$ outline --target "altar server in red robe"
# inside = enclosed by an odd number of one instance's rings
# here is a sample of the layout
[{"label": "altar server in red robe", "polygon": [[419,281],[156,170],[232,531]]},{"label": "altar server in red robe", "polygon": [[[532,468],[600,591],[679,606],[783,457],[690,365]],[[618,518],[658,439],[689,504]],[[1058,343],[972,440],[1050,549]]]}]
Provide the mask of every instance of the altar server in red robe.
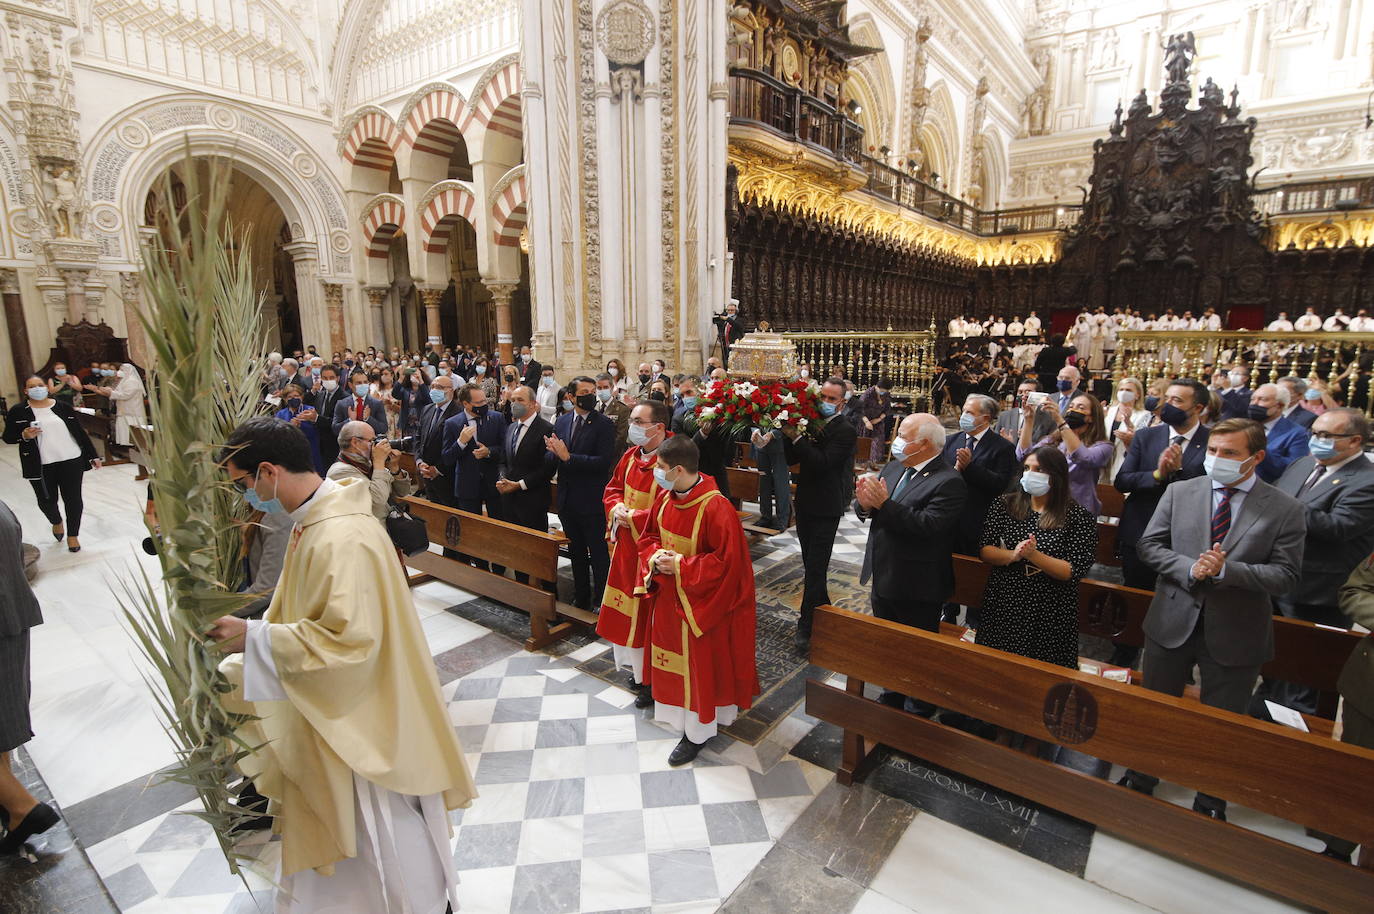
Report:
[{"label": "altar server in red robe", "polygon": [[635,594],[651,604],[649,627],[649,665],[644,671],[656,704],[655,719],[685,733],[667,760],[674,767],[690,763],[721,725],[731,725],[741,708],[748,708],[759,690],[755,658],[756,606],[752,563],[737,511],[709,477],[698,472],[699,451],[686,435],[665,440],[658,449],[654,477],[659,488],[640,540],[640,582]]},{"label": "altar server in red robe", "polygon": [[648,629],[648,602],[635,597],[635,588],[639,581],[639,539],[644,530],[656,491],[653,471],[657,461],[656,451],[667,436],[671,413],[665,401],[644,401],[632,410],[628,426],[631,445],[621,457],[604,492],[608,537],[612,550],[611,563],[597,626],[597,633],[612,644],[615,668],[628,667],[632,672],[632,686],[636,693],[635,707],[646,708],[654,702],[644,674],[644,650]]}]

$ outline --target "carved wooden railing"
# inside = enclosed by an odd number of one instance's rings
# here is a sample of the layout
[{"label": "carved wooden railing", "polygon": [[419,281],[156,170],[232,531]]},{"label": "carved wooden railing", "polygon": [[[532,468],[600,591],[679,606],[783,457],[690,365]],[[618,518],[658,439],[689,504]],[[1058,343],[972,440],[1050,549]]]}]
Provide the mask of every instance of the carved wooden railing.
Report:
[{"label": "carved wooden railing", "polygon": [[733,68],[730,73],[730,101],[732,122],[762,127],[784,139],[809,145],[841,161],[855,161],[860,153],[863,132],[861,127],[825,101],[812,96],[761,71],[744,68]]},{"label": "carved wooden railing", "polygon": [[1321,212],[1338,212],[1348,210],[1374,208],[1374,177],[1338,178],[1316,181],[1289,183],[1257,190],[1254,196],[1254,205],[1261,214],[1268,216]]},{"label": "carved wooden railing", "polygon": [[1374,333],[1356,332],[1174,331],[1124,331],[1119,334],[1114,366],[1116,377],[1134,376],[1146,384],[1158,377],[1186,376],[1210,382],[1203,374],[1206,365],[1225,367],[1238,361],[1250,366],[1249,383],[1251,388],[1289,376],[1322,381],[1331,394],[1342,394],[1346,403],[1374,416],[1368,391],[1374,355]]},{"label": "carved wooden railing", "polygon": [[813,379],[823,380],[835,365],[841,366],[860,391],[886,377],[892,381],[892,395],[915,400],[928,396],[936,364],[935,351],[936,333],[933,324],[929,331],[899,331],[873,332],[846,331],[805,332],[781,331],[782,335],[796,347],[796,362],[810,364]]}]

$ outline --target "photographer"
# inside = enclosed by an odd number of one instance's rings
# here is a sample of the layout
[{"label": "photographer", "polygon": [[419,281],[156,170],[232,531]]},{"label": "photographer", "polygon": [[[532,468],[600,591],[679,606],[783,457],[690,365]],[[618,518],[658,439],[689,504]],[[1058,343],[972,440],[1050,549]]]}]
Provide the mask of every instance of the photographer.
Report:
[{"label": "photographer", "polygon": [[408,474],[399,471],[399,456],[393,453],[390,442],[378,438],[375,429],[366,422],[351,420],[341,427],[338,438],[339,452],[338,460],[328,469],[327,478],[337,481],[352,478],[367,480],[370,487],[372,511],[379,521],[386,521],[390,499],[411,495],[415,487]]}]

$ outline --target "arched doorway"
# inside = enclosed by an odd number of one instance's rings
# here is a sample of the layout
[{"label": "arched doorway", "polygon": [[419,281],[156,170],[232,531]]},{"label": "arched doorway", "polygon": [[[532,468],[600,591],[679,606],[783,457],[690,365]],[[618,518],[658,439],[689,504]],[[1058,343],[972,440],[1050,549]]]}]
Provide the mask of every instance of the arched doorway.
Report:
[{"label": "arched doorway", "polygon": [[[256,290],[262,299],[262,326],[267,344],[286,354],[305,347],[301,324],[300,305],[293,257],[289,249],[292,241],[290,225],[281,206],[262,185],[246,173],[231,167],[228,172],[230,186],[226,197],[229,223],[235,235],[234,247],[249,256]],[[163,181],[170,180],[173,205],[179,210],[186,206],[187,199],[182,172],[186,164],[176,164],[155,181],[145,198],[143,219],[144,231],[157,232],[168,223],[160,209],[164,206]],[[211,160],[195,160],[201,186],[206,186],[211,178]]]}]

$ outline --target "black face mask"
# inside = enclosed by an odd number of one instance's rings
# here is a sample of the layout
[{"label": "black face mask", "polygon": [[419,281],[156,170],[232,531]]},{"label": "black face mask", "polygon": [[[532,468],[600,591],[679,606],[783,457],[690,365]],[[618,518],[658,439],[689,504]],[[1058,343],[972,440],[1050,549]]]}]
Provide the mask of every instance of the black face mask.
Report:
[{"label": "black face mask", "polygon": [[1075,411],[1068,411],[1063,414],[1063,418],[1066,425],[1071,429],[1075,430],[1081,428],[1086,425],[1088,416]]},{"label": "black face mask", "polygon": [[482,404],[484,405],[474,407],[473,410],[474,414],[479,418],[485,418],[489,408],[487,404]]},{"label": "black face mask", "polygon": [[638,377],[641,383],[647,383],[650,381],[651,377],[648,373],[642,373],[638,375]]},{"label": "black face mask", "polygon": [[1166,424],[1176,429],[1187,425],[1189,421],[1189,414],[1175,405],[1166,403],[1161,410],[1160,415],[1160,419]]},{"label": "black face mask", "polygon": [[291,398],[287,400],[287,407],[293,410],[298,410],[302,404],[301,398]]},{"label": "black face mask", "polygon": [[1160,398],[1156,396],[1147,396],[1144,402],[1144,409],[1148,412],[1152,413],[1159,407]]},{"label": "black face mask", "polygon": [[575,403],[578,408],[584,411],[590,411],[594,409],[597,401],[595,393],[589,393],[580,395],[575,398]]},{"label": "black face mask", "polygon": [[1268,422],[1270,418],[1268,413],[1268,409],[1262,406],[1255,404],[1250,404],[1247,409],[1248,418],[1261,423]]},{"label": "black face mask", "polygon": [[655,390],[648,395],[648,399],[652,401],[665,402],[666,398],[662,392]]}]

